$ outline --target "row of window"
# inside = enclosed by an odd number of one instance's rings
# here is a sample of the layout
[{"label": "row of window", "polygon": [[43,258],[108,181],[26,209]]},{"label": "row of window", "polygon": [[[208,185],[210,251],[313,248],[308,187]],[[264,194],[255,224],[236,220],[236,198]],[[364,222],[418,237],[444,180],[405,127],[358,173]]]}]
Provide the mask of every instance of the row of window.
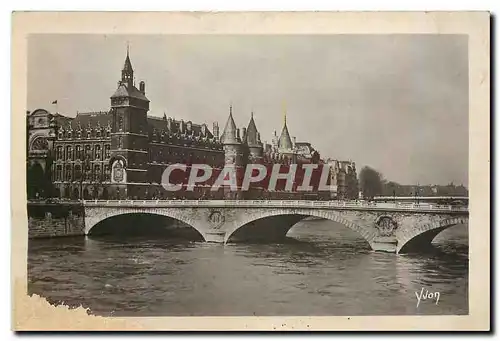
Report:
[{"label": "row of window", "polygon": [[212,154],[202,154],[186,153],[159,149],[161,150],[154,150],[149,153],[150,161],[154,161],[159,162],[163,161],[167,159],[171,161],[170,159],[177,159],[181,156],[184,162],[193,163],[214,163],[219,160],[222,162],[224,157],[222,153]]},{"label": "row of window", "polygon": [[102,127],[101,129],[97,129],[92,131],[88,131],[85,133],[81,130],[76,131],[75,133],[71,130],[66,131],[60,130],[58,134],[58,139],[71,139],[75,138],[80,139],[85,138],[89,139],[94,138],[109,138],[110,136],[111,131],[109,128],[105,130]]},{"label": "row of window", "polygon": [[81,181],[79,180],[88,181],[110,181],[110,169],[109,165],[105,165],[102,168],[100,164],[93,165],[93,167],[89,165],[83,167],[77,164],[73,166],[69,164],[64,166],[56,164],[54,172],[54,181]]},{"label": "row of window", "polygon": [[[87,159],[96,160],[100,160],[103,156],[102,150],[100,145],[94,145],[96,146],[89,145],[85,145],[84,149],[81,145],[73,146],[66,146],[65,150],[62,146],[56,146],[56,160],[82,160]],[[106,144],[104,147],[104,159],[110,159],[110,144]]]}]

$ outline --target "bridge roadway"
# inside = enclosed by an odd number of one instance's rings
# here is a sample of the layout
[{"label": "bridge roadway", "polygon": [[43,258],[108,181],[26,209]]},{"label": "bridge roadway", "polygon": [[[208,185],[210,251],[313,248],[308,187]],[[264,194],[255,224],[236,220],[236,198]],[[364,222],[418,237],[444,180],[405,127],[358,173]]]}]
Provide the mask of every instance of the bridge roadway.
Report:
[{"label": "bridge roadway", "polygon": [[400,253],[416,251],[429,246],[436,235],[445,229],[455,225],[468,223],[468,207],[425,203],[370,203],[362,201],[308,201],[286,200],[84,200],[85,234],[91,234],[94,228],[98,228],[100,222],[121,215],[143,213],[174,218],[194,228],[206,241],[223,243],[237,241],[276,241],[283,238],[291,227],[301,220],[310,216],[328,219],[341,224],[360,234],[374,250]]}]

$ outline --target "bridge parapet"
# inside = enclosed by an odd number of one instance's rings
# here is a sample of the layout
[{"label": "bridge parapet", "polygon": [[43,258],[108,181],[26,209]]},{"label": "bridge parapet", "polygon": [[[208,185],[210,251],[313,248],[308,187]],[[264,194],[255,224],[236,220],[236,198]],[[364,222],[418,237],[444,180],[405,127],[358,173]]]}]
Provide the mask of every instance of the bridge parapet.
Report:
[{"label": "bridge parapet", "polygon": [[323,201],[289,200],[90,200],[86,200],[82,202],[86,206],[115,207],[119,206],[130,207],[219,207],[242,207],[265,208],[287,207],[294,208],[314,208],[342,210],[383,211],[406,212],[419,212],[460,214],[464,215],[468,215],[468,206],[462,206],[444,205],[424,203],[371,203],[359,201]]}]

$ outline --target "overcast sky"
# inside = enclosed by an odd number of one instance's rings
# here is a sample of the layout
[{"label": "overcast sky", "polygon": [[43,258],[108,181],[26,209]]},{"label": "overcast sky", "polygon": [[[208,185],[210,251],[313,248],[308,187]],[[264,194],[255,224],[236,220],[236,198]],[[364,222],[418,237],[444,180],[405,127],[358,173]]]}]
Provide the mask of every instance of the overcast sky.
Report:
[{"label": "overcast sky", "polygon": [[467,37],[456,35],[374,35],[258,36],[201,36],[37,35],[29,38],[27,111],[42,107],[51,111],[57,109],[50,103],[57,99],[59,113],[74,117],[77,111],[109,110],[111,96],[116,88],[125,57],[127,41],[130,45],[130,55],[137,83],[143,79],[146,83],[146,95],[151,100],[149,115],[162,116],[165,111],[168,116],[200,123],[206,122],[211,130],[213,121],[218,121],[222,131],[227,118],[229,104],[233,102],[233,115],[238,126],[247,126],[252,109],[262,140],[270,142],[274,130],[280,133],[283,120],[283,103],[286,103],[289,132],[300,141],[309,141],[324,157],[356,161],[358,171],[366,164],[380,171],[387,179],[407,184],[427,184],[468,183],[468,58]]}]

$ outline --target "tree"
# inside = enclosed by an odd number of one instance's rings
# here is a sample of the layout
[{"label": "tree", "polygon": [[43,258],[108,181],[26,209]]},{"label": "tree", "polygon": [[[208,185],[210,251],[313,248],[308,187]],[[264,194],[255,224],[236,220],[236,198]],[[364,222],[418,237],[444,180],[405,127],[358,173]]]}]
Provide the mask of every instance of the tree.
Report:
[{"label": "tree", "polygon": [[382,183],[383,185],[382,175],[377,171],[370,167],[366,166],[361,169],[359,177],[360,179],[360,185],[362,193],[364,198],[368,199],[372,199],[376,196],[382,194]]}]

